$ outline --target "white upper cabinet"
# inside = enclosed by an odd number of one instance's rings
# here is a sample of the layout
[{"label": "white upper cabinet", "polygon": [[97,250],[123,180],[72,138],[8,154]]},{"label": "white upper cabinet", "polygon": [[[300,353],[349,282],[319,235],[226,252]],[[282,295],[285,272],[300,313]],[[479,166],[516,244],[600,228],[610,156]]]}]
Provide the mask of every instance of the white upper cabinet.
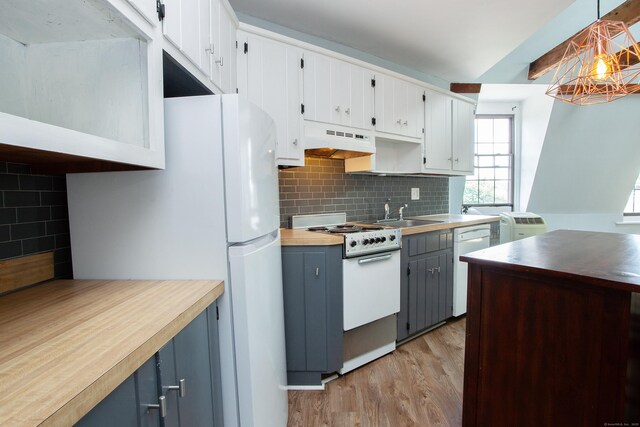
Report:
[{"label": "white upper cabinet", "polygon": [[434,91],[427,91],[426,95],[425,116],[425,136],[423,154],[423,172],[428,173],[454,175],[469,175],[473,173],[474,146],[473,148],[475,104]]},{"label": "white upper cabinet", "polygon": [[[158,38],[159,25],[153,26],[126,2],[99,0],[31,0],[6,2],[0,15],[0,75],[0,144],[3,152],[12,154],[14,160],[41,166],[40,170],[48,169],[69,172],[130,168],[134,166],[164,168],[162,65],[162,34]],[[147,5],[141,0],[135,4]]]},{"label": "white upper cabinet", "polygon": [[129,3],[150,23],[154,25],[159,22],[157,10],[157,0],[128,0]]},{"label": "white upper cabinet", "polygon": [[238,35],[239,48],[238,59],[238,89],[240,96],[244,96],[268,113],[274,121],[276,126],[277,146],[277,159],[279,165],[296,166],[304,166],[304,153],[302,141],[302,117],[301,113],[302,95],[301,89],[302,83],[302,71],[301,66],[302,50],[296,47],[257,35],[240,31]]},{"label": "white upper cabinet", "polygon": [[383,74],[376,74],[375,81],[375,114],[377,131],[415,139],[421,143],[424,121],[424,103],[423,99],[424,89],[416,85],[400,79]]},{"label": "white upper cabinet", "polygon": [[[165,16],[162,22],[163,33],[165,38],[176,50],[169,49],[170,55],[207,86],[214,85],[211,89],[216,93],[231,93],[236,91],[236,40],[237,20],[233,11],[226,0],[173,0],[165,2]],[[188,61],[183,61],[182,56]]]},{"label": "white upper cabinet", "polygon": [[217,2],[219,7],[218,16],[217,28],[214,28],[214,45],[220,46],[216,52],[214,48],[213,61],[213,67],[214,71],[212,75],[218,77],[217,81],[214,77],[214,83],[225,93],[231,93],[235,92],[236,86],[236,33],[237,27],[234,19],[235,17],[232,10],[223,2]]},{"label": "white upper cabinet", "polygon": [[363,129],[372,129],[371,119],[373,115],[373,90],[372,83],[373,73],[369,70],[347,62],[313,52],[305,51],[304,56],[304,104],[305,108],[304,119],[326,123]]},{"label": "white upper cabinet", "polygon": [[453,120],[452,137],[452,156],[453,160],[452,167],[453,171],[468,175],[474,174],[474,133],[475,105],[458,99],[453,99],[452,104],[452,116]]}]

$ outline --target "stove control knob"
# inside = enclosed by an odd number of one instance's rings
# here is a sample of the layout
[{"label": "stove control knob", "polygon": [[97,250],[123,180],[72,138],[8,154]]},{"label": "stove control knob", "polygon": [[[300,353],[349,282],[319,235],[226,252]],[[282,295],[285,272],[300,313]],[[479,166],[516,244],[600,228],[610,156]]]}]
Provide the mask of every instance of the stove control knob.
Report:
[{"label": "stove control knob", "polygon": [[362,243],[364,244],[362,245],[367,245],[369,244],[369,240],[367,239],[363,239]]},{"label": "stove control knob", "polygon": [[381,236],[381,242],[385,242],[386,240],[387,239],[383,236],[382,238]]},{"label": "stove control knob", "polygon": [[390,235],[389,239],[390,241],[394,241],[396,238],[396,236],[394,235]]},{"label": "stove control knob", "polygon": [[380,243],[382,241],[380,237],[376,237],[375,240],[376,243]]},{"label": "stove control knob", "polygon": [[351,247],[355,247],[357,244],[357,242],[355,241],[351,241],[350,244]]}]

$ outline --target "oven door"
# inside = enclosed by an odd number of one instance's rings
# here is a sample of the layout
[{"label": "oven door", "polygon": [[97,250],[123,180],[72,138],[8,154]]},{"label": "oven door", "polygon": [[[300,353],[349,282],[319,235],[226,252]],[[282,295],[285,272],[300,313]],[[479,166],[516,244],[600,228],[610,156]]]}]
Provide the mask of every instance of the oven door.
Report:
[{"label": "oven door", "polygon": [[346,331],[398,312],[400,308],[400,250],[382,253],[354,258],[344,259],[343,264],[344,330]]}]

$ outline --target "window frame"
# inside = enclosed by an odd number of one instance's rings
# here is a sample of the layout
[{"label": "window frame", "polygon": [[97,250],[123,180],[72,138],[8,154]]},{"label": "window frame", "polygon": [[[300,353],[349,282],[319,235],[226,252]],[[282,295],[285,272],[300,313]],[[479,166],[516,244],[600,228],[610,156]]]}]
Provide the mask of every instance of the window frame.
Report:
[{"label": "window frame", "polygon": [[[463,209],[467,209],[470,207],[509,207],[513,210],[515,202],[515,151],[516,147],[515,134],[515,124],[516,118],[515,114],[476,114],[474,118],[474,175],[476,175],[476,169],[480,169],[475,165],[480,163],[478,157],[485,156],[494,156],[497,154],[485,155],[481,155],[477,154],[477,125],[476,120],[481,119],[502,119],[506,118],[510,120],[510,151],[508,155],[510,159],[509,166],[510,171],[509,180],[509,203],[465,203],[463,190]],[[465,180],[465,191],[468,175]],[[472,181],[480,182],[480,179]],[[494,202],[495,200],[495,189],[494,191]],[[494,182],[496,181],[494,173]],[[493,168],[495,169],[495,164]]]},{"label": "window frame", "polygon": [[[629,200],[631,200],[635,201],[635,198],[636,192],[640,192],[640,175],[639,175],[633,187],[629,196]],[[623,216],[633,217],[636,216],[640,216],[640,206],[639,206],[637,211],[630,211],[632,212],[623,211]],[[632,206],[636,204],[632,202]],[[625,208],[626,210],[626,206],[625,204]]]}]

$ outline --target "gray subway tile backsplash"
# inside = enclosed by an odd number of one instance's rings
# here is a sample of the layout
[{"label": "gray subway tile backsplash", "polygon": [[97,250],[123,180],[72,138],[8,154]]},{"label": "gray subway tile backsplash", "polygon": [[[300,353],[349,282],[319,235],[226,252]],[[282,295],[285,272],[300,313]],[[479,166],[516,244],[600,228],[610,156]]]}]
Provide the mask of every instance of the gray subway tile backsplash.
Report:
[{"label": "gray subway tile backsplash", "polygon": [[[392,217],[397,217],[399,207],[405,204],[409,205],[404,211],[405,216],[448,213],[449,178],[445,177],[425,177],[379,176],[352,174],[345,174],[342,160],[334,159],[306,158],[304,167],[285,169],[279,171],[281,227],[289,227],[291,215],[338,212],[346,212],[348,221],[378,220],[384,217],[384,204],[387,198],[391,198],[390,204]],[[420,200],[411,201],[411,188],[420,188]]]},{"label": "gray subway tile backsplash", "polygon": [[56,278],[71,278],[72,268],[66,187],[66,179],[64,175],[44,175],[32,174],[30,165],[0,162],[0,260],[54,250],[54,274]]}]

